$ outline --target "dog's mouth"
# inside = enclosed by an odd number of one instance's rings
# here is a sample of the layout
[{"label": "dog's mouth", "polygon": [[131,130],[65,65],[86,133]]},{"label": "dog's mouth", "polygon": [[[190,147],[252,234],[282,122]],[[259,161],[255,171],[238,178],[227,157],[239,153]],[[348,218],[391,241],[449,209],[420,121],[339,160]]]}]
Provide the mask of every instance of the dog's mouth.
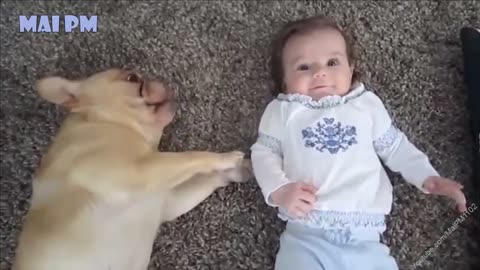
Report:
[{"label": "dog's mouth", "polygon": [[[146,107],[153,108],[153,112],[156,113],[158,110],[160,108],[168,101],[166,100],[155,102],[148,102],[146,99],[145,101]],[[144,84],[145,84],[144,80],[141,80],[138,92],[139,92],[139,95],[141,98],[145,98],[143,94],[144,88]]]},{"label": "dog's mouth", "polygon": [[155,115],[162,106],[169,102],[170,98],[165,98],[161,100],[153,102],[148,100],[152,97],[148,97],[145,93],[146,90],[147,92],[145,79],[143,78],[138,74],[134,72],[132,72],[127,75],[126,80],[134,83],[138,83],[139,85],[138,92],[138,96],[143,99],[146,106],[151,109]]},{"label": "dog's mouth", "polygon": [[[151,117],[157,127],[164,127],[172,121],[176,108],[175,95],[172,89],[165,85],[162,81],[148,80],[141,77],[138,73],[130,72],[125,79],[130,82],[135,84],[135,87],[130,89],[137,92],[135,93],[130,93],[137,96],[135,106],[140,105],[145,112]],[[145,107],[142,107],[144,103]]]}]

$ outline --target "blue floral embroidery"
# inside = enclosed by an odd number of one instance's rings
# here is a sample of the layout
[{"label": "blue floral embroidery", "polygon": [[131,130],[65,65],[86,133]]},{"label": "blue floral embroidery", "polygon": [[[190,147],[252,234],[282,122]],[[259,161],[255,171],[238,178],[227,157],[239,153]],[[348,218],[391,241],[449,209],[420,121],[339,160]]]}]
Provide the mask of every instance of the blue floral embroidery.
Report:
[{"label": "blue floral embroidery", "polygon": [[316,127],[309,127],[302,130],[302,135],[305,142],[306,147],[314,148],[322,153],[326,149],[332,154],[336,154],[341,149],[345,152],[348,148],[348,147],[358,143],[356,139],[356,128],[353,126],[343,126],[338,121],[336,124],[334,118],[325,118],[321,121],[317,123]]},{"label": "blue floral embroidery", "polygon": [[282,156],[281,143],[282,142],[278,139],[274,137],[267,135],[263,133],[259,133],[257,141],[258,141],[258,143],[272,150],[272,152]]}]

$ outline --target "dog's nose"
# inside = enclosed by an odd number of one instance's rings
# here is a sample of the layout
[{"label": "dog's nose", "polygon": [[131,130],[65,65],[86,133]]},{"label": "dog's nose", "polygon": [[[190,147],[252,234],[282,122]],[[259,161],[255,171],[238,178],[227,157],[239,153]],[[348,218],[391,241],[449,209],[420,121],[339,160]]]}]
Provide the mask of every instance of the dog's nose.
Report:
[{"label": "dog's nose", "polygon": [[178,106],[177,105],[174,89],[164,84],[165,98],[164,102],[165,102],[168,107],[168,109],[171,114],[175,114],[176,111]]},{"label": "dog's nose", "polygon": [[175,94],[172,88],[169,87],[164,83],[160,81],[150,81],[145,84],[146,91],[145,92],[144,98],[151,103],[164,102],[169,102],[175,100]]},{"label": "dog's nose", "polygon": [[164,85],[165,90],[167,98],[167,99],[171,101],[175,101],[176,97],[175,96],[175,92],[171,87]]},{"label": "dog's nose", "polygon": [[177,102],[173,99],[172,98],[169,102],[169,105],[170,113],[175,114],[176,110],[177,112],[177,106],[178,108]]}]

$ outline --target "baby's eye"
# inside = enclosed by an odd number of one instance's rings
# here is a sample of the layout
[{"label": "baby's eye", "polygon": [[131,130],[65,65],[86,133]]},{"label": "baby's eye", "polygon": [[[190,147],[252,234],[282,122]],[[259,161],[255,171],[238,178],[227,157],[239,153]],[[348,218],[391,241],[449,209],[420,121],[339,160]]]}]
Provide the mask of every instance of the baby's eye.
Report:
[{"label": "baby's eye", "polygon": [[309,66],[305,64],[301,64],[303,65],[299,65],[297,68],[297,70],[299,70],[304,71],[309,69]]},{"label": "baby's eye", "polygon": [[329,66],[335,66],[339,65],[339,60],[337,59],[330,59],[327,64]]}]

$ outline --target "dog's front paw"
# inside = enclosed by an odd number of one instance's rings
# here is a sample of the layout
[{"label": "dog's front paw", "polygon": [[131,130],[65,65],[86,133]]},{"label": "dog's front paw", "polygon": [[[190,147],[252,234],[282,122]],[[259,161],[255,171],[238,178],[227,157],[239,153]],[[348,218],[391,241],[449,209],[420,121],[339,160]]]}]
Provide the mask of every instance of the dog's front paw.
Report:
[{"label": "dog's front paw", "polygon": [[227,182],[234,182],[241,183],[246,182],[250,179],[254,177],[252,165],[250,159],[243,159],[241,163],[236,167],[225,171],[226,179]]},{"label": "dog's front paw", "polygon": [[240,166],[244,158],[244,153],[240,151],[233,151],[229,152],[220,154],[219,159],[217,170],[222,171],[235,168]]}]

